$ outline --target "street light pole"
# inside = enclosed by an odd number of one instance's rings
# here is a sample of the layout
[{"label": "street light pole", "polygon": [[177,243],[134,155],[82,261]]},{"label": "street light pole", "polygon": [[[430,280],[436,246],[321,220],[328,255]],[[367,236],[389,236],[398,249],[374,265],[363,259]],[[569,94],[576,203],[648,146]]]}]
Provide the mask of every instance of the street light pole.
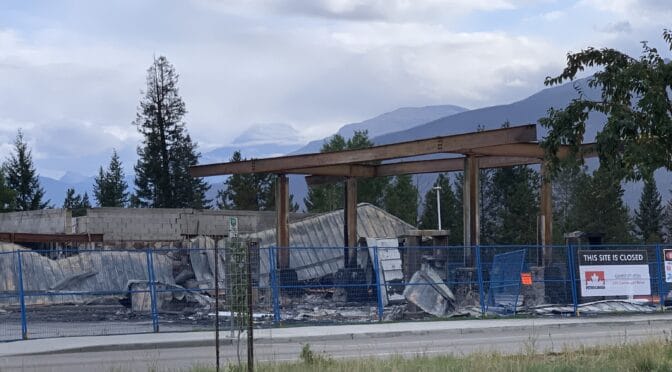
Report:
[{"label": "street light pole", "polygon": [[440,195],[439,193],[442,188],[439,186],[432,187],[436,192],[437,211],[438,221],[438,228],[439,232],[442,228],[441,227],[442,225],[441,220],[440,201]]}]

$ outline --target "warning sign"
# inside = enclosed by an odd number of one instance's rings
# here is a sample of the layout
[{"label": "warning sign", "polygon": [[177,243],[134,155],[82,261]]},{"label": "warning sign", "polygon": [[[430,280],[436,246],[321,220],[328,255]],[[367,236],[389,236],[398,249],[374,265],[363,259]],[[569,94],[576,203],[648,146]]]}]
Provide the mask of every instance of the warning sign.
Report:
[{"label": "warning sign", "polygon": [[622,296],[651,295],[649,269],[646,250],[601,250],[597,251],[579,251],[578,254],[581,283],[581,292],[583,297],[600,296]]},{"label": "warning sign", "polygon": [[668,283],[672,283],[672,249],[665,249],[663,250],[664,256],[665,278],[666,282]]}]

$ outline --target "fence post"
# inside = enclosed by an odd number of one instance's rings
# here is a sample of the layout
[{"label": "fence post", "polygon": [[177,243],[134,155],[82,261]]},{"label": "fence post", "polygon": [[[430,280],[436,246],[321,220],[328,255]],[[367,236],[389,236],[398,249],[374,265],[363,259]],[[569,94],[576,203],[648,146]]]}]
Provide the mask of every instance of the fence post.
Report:
[{"label": "fence post", "polygon": [[574,314],[576,316],[578,316],[578,300],[575,275],[574,262],[573,248],[571,243],[567,244],[568,272],[570,278],[571,284],[571,291],[573,304]]},{"label": "fence post", "polygon": [[665,296],[665,291],[664,287],[665,283],[664,275],[665,277],[664,264],[662,254],[662,248],[660,244],[656,244],[656,251],[658,271],[658,286],[660,310],[664,312]]},{"label": "fence post", "polygon": [[150,293],[151,309],[152,324],[153,328],[153,332],[158,333],[159,331],[159,321],[158,316],[157,301],[155,281],[153,259],[152,250],[147,248],[146,253],[147,257],[148,275],[148,281]]},{"label": "fence post", "polygon": [[17,250],[17,264],[18,268],[17,272],[18,278],[18,282],[19,298],[21,314],[21,322],[22,340],[28,340],[27,323],[25,297],[23,282],[22,262],[21,251]]},{"label": "fence post", "polygon": [[379,261],[378,250],[378,246],[374,246],[373,249],[374,255],[373,259],[375,279],[376,279],[377,297],[377,306],[378,316],[379,322],[382,322],[384,309],[383,304],[381,283],[380,279],[381,277]]},{"label": "fence post", "polygon": [[485,308],[484,293],[483,270],[482,266],[481,257],[480,245],[476,245],[475,248],[476,259],[477,277],[479,288],[479,300],[481,311],[481,317],[485,317]]},{"label": "fence post", "polygon": [[279,302],[279,292],[277,280],[277,269],[275,251],[274,247],[270,245],[269,250],[269,279],[271,288],[273,313],[274,315],[274,320],[276,323],[280,322],[281,318]]}]

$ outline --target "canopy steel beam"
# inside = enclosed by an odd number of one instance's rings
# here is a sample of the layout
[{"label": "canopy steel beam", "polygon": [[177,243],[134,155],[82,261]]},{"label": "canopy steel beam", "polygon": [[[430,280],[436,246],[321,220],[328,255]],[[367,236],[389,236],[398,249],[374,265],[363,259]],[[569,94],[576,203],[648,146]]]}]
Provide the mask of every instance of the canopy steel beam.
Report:
[{"label": "canopy steel beam", "polygon": [[231,174],[262,173],[288,173],[288,170],[347,164],[351,164],[439,153],[468,153],[475,148],[507,144],[536,141],[536,125],[529,125],[492,130],[404,142],[379,146],[363,149],[289,156],[204,165],[190,167],[190,174],[195,177],[201,177]]}]

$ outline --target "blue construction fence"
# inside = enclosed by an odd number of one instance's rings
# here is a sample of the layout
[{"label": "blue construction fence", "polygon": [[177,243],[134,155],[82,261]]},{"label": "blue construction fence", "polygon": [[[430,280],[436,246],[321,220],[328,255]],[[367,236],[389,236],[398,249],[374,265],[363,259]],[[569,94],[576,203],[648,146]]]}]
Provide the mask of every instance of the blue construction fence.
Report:
[{"label": "blue construction fence", "polygon": [[479,246],[360,247],[353,249],[338,247],[259,247],[257,243],[244,246],[250,253],[250,266],[225,243],[221,248],[162,248],[142,250],[128,249],[38,251],[25,249],[0,252],[0,341],[50,337],[213,330],[215,325],[215,296],[218,300],[219,327],[224,332],[237,330],[234,294],[247,293],[240,287],[248,285],[246,269],[250,271],[255,326],[356,323],[446,318],[509,316],[588,316],[613,313],[644,313],[665,311],[669,303],[672,278],[672,245],[526,246],[519,245]]}]

